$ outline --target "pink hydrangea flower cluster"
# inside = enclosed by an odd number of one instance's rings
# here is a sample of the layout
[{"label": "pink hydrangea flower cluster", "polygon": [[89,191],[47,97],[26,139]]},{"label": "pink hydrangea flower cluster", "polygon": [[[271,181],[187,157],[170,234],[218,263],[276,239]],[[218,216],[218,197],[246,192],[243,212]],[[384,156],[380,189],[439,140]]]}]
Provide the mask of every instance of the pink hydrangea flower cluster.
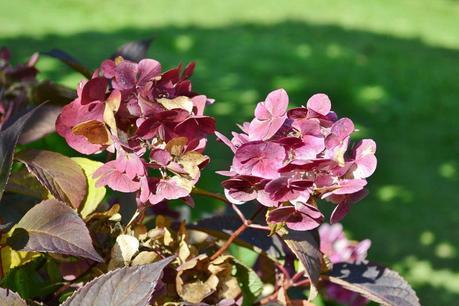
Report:
[{"label": "pink hydrangea flower cluster", "polygon": [[[371,241],[367,239],[359,242],[348,240],[344,234],[342,225],[338,223],[333,225],[323,224],[319,227],[320,243],[320,250],[329,258],[332,263],[344,262],[351,263],[359,263],[365,260],[369,249],[371,245]],[[338,285],[328,282],[325,286],[325,292],[327,297],[341,304],[353,306],[361,306],[367,304],[368,300],[359,294],[348,290]]]},{"label": "pink hydrangea flower cluster", "polygon": [[268,94],[265,100],[256,106],[254,119],[240,126],[242,133],[233,132],[231,141],[223,135],[217,132],[219,139],[229,146],[234,153],[234,156],[230,171],[222,171],[218,173],[231,177],[223,182],[226,196],[232,203],[239,204],[254,200],[270,208],[269,214],[267,219],[269,223],[284,223],[290,228],[296,230],[310,230],[319,226],[323,221],[323,215],[318,208],[316,199],[324,199],[337,205],[330,218],[332,223],[340,221],[349,210],[352,204],[363,198],[366,194],[365,188],[366,180],[375,170],[377,162],[375,155],[376,145],[372,139],[363,139],[349,149],[350,138],[355,129],[353,122],[348,118],[339,118],[331,109],[331,102],[325,94],[315,94],[307,101],[306,106],[288,110],[289,97],[284,89],[278,89]]},{"label": "pink hydrangea flower cluster", "polygon": [[145,59],[137,63],[119,58],[113,60],[105,60],[90,80],[81,82],[77,89],[78,97],[64,108],[56,123],[56,129],[72,148],[84,154],[93,154],[106,150],[116,154],[116,158],[108,162],[94,173],[98,186],[106,185],[115,190],[123,192],[137,192],[139,202],[155,204],[164,200],[183,199],[189,203],[193,200],[188,196],[200,176],[200,169],[208,163],[209,158],[203,154],[207,135],[215,132],[215,119],[204,115],[205,106],[214,102],[205,96],[193,92],[189,78],[193,72],[195,65],[190,63],[183,71],[181,66],[162,73],[159,61],[151,59]]}]

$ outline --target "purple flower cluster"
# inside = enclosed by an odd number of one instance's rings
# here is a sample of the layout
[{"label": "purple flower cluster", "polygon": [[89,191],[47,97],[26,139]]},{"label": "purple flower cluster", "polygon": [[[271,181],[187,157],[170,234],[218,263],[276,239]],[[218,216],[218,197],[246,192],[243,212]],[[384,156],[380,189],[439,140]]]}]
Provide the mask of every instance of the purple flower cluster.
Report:
[{"label": "purple flower cluster", "polygon": [[372,139],[362,139],[349,150],[350,137],[355,130],[353,122],[348,118],[339,119],[335,113],[331,111],[331,102],[325,94],[314,94],[307,102],[306,106],[287,110],[289,99],[285,90],[279,89],[268,94],[265,100],[257,105],[254,119],[240,126],[242,133],[234,132],[231,141],[223,135],[217,132],[219,139],[229,146],[234,153],[234,157],[230,171],[222,171],[218,173],[231,177],[223,182],[226,196],[232,203],[241,204],[254,199],[269,208],[268,223],[284,223],[290,228],[296,230],[310,230],[319,226],[323,221],[323,216],[317,206],[316,199],[324,199],[337,205],[330,218],[332,223],[340,221],[349,210],[352,204],[363,198],[366,194],[365,188],[366,180],[375,170],[377,162],[375,155],[376,145]]},{"label": "purple flower cluster", "polygon": [[[320,250],[329,258],[332,263],[344,262],[351,263],[359,263],[365,260],[367,255],[367,252],[371,245],[371,241],[367,239],[359,242],[349,241],[344,234],[342,224],[336,224],[331,225],[327,224],[323,224],[319,227],[320,243]],[[332,299],[341,304],[353,306],[361,306],[367,304],[368,300],[357,293],[348,290],[338,285],[328,282],[325,284],[325,291],[328,298]]]},{"label": "purple flower cluster", "polygon": [[200,177],[200,169],[208,163],[209,158],[202,154],[207,142],[206,136],[215,132],[215,119],[204,115],[205,106],[214,102],[205,96],[194,93],[189,78],[193,72],[195,64],[188,65],[182,73],[182,66],[162,73],[160,62],[152,59],[145,59],[135,63],[118,57],[116,60],[105,60],[90,80],[81,82],[77,89],[78,97],[64,108],[56,123],[56,129],[72,148],[84,154],[93,154],[106,150],[116,154],[116,158],[108,162],[94,173],[98,186],[106,185],[115,190],[123,192],[137,192],[139,202],[155,204],[164,200],[183,199],[188,203],[192,200],[189,195],[193,187]]}]

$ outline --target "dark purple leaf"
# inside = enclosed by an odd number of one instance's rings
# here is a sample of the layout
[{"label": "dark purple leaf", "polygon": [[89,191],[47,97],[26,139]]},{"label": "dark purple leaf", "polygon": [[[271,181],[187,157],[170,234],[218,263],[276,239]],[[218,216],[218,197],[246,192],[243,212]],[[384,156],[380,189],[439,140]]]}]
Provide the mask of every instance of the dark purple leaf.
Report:
[{"label": "dark purple leaf", "polygon": [[138,62],[142,59],[146,57],[148,50],[153,39],[149,38],[150,39],[138,40],[129,42],[121,46],[117,51],[117,52],[112,55],[111,58],[115,58],[118,56],[124,57],[123,58],[134,62]]},{"label": "dark purple leaf", "polygon": [[44,187],[41,184],[34,175],[29,172],[26,168],[21,168],[21,169],[11,174],[5,189],[8,192],[24,195],[39,199],[47,199],[49,195],[49,191]]},{"label": "dark purple leaf", "polygon": [[75,58],[66,52],[59,49],[52,49],[52,50],[44,52],[42,52],[42,54],[55,58],[61,61],[70,67],[74,70],[80,73],[87,78],[90,79],[93,73],[90,69],[86,67],[82,64]]},{"label": "dark purple leaf", "polygon": [[26,124],[29,120],[36,112],[41,106],[38,106],[21,117],[15,122],[5,130],[0,131],[0,199],[1,199],[10,174],[13,161],[13,156],[16,145],[21,134]]},{"label": "dark purple leaf", "polygon": [[75,208],[78,208],[86,196],[88,187],[86,177],[80,166],[73,160],[61,154],[49,151],[27,150],[16,155],[16,159],[20,161],[26,165],[28,169],[51,194],[57,199],[70,205]]},{"label": "dark purple leaf", "polygon": [[58,116],[61,112],[61,106],[49,105],[49,104],[40,108],[34,116],[29,120],[24,129],[19,139],[19,144],[26,144],[34,141],[39,139],[44,136],[55,131],[55,123]]},{"label": "dark purple leaf", "polygon": [[163,270],[175,257],[169,257],[160,261],[151,264],[128,267],[121,268],[107,273],[93,280],[77,291],[62,304],[62,306],[113,306],[117,305],[130,306],[143,306],[149,304],[150,298],[161,275]]},{"label": "dark purple leaf", "polygon": [[320,275],[322,254],[320,251],[320,239],[317,229],[309,231],[296,231],[289,229],[284,233],[280,234],[281,237],[303,265],[305,269],[305,272],[312,284],[309,296],[309,300],[314,299],[317,294],[316,286],[319,280]]},{"label": "dark purple leaf", "polygon": [[16,249],[28,251],[49,252],[87,258],[95,261],[102,262],[103,260],[93,247],[91,238],[88,229],[83,221],[74,210],[63,203],[53,199],[41,202],[30,209],[17,224],[16,228],[8,242]]},{"label": "dark purple leaf", "polygon": [[32,89],[32,100],[36,103],[41,103],[45,101],[49,101],[55,105],[64,105],[75,99],[77,96],[76,90],[71,88],[66,87],[66,86],[54,83],[48,80],[45,80],[36,84]]},{"label": "dark purple leaf", "polygon": [[333,268],[329,275],[328,279],[333,283],[337,284],[347,289],[358,293],[373,301],[382,305],[399,306],[415,306],[420,305],[419,299],[414,291],[410,286],[399,274],[384,267],[371,263],[367,262],[358,264],[340,263],[334,264]]},{"label": "dark purple leaf", "polygon": [[1,305],[8,306],[27,306],[27,303],[16,293],[10,290],[2,288],[0,288],[0,297]]}]

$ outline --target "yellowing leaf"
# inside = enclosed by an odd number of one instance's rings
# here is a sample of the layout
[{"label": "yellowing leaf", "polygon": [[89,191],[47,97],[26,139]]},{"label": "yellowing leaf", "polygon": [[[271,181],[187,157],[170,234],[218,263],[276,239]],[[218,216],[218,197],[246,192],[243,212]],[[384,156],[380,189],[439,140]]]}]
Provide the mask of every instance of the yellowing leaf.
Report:
[{"label": "yellowing leaf", "polygon": [[[18,251],[14,250],[9,246],[7,245],[1,248],[1,258],[3,270],[4,274],[8,273],[9,270],[27,263],[38,257],[42,255],[36,252]],[[5,234],[2,238],[2,243],[3,245],[8,237],[10,237],[12,232],[14,231],[15,227],[12,227],[9,232]]]},{"label": "yellowing leaf", "polygon": [[197,167],[208,159],[208,157],[199,153],[200,152],[191,151],[184,154],[179,158],[178,162],[183,168],[186,172],[188,174],[193,178],[195,178],[199,175],[200,171],[199,167]]},{"label": "yellowing leaf", "polygon": [[95,211],[98,206],[105,196],[106,192],[106,187],[96,187],[95,184],[96,182],[93,178],[93,174],[97,169],[103,165],[103,163],[85,158],[75,157],[70,159],[74,161],[81,167],[86,177],[88,186],[88,192],[83,204],[80,207],[80,212],[81,216],[85,219],[90,214]]},{"label": "yellowing leaf", "polygon": [[193,108],[193,104],[192,100],[185,96],[180,96],[173,99],[162,98],[157,100],[157,102],[164,106],[165,108],[169,110],[174,109],[183,109],[191,113]]}]

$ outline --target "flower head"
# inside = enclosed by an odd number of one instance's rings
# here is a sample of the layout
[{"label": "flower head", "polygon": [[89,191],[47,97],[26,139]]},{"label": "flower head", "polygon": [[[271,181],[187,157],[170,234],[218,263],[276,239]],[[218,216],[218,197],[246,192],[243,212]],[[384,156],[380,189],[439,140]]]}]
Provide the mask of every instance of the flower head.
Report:
[{"label": "flower head", "polygon": [[349,210],[351,206],[366,195],[365,187],[367,183],[366,179],[375,171],[377,161],[375,156],[376,144],[372,139],[363,139],[350,150],[350,137],[356,130],[350,118],[339,118],[331,109],[330,99],[324,94],[313,95],[307,102],[305,107],[299,107],[288,110],[288,95],[282,88],[269,93],[265,100],[257,105],[253,120],[240,126],[242,133],[233,132],[232,140],[217,132],[217,137],[234,151],[234,156],[230,171],[224,174],[231,177],[223,183],[227,198],[236,205],[255,199],[270,208],[267,219],[269,223],[283,223],[289,228],[299,230],[308,230],[318,227],[324,219],[318,208],[317,199],[324,199],[337,205],[330,220],[336,222],[342,219]]},{"label": "flower head", "polygon": [[80,82],[77,91],[79,97],[64,107],[56,122],[56,129],[72,148],[84,154],[92,154],[107,150],[116,154],[116,159],[108,162],[94,173],[98,186],[106,185],[115,190],[126,192],[136,192],[139,202],[155,204],[165,200],[182,198],[189,202],[189,195],[200,176],[200,170],[208,163],[209,158],[203,154],[207,141],[206,136],[215,132],[215,119],[204,115],[205,107],[214,102],[205,96],[194,93],[189,79],[194,69],[194,64],[188,65],[183,72],[181,66],[162,73],[160,63],[152,59],[145,59],[137,63],[120,58],[113,60],[105,60],[89,81]]}]

